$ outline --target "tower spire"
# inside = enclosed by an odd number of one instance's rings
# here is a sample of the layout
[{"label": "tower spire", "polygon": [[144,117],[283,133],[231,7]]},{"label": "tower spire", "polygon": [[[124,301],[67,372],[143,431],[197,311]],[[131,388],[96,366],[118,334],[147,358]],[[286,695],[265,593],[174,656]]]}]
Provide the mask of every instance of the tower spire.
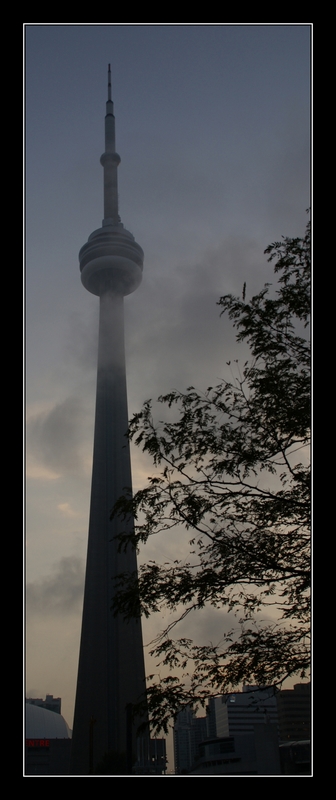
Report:
[{"label": "tower spire", "polygon": [[108,68],[108,101],[111,101],[111,66],[109,63]]},{"label": "tower spire", "polygon": [[105,151],[101,156],[100,161],[104,169],[104,215],[103,226],[120,224],[120,219],[118,211],[118,195],[117,168],[120,162],[120,156],[116,153],[115,146],[115,122],[113,102],[111,96],[111,67],[109,63],[108,68],[108,98],[106,104],[105,129]]}]

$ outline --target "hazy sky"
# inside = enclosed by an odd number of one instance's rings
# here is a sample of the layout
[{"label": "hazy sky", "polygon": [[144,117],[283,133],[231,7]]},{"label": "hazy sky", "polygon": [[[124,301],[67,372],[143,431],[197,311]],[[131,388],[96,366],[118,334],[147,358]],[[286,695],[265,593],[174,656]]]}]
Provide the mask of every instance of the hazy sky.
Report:
[{"label": "hazy sky", "polygon": [[[81,285],[77,252],[103,218],[103,170],[98,160],[104,149],[104,120],[107,91],[107,64],[111,62],[117,145],[121,160],[118,175],[121,220],[145,252],[143,283],[125,302],[129,413],[139,410],[143,401],[171,389],[184,389],[191,383],[201,390],[226,374],[226,361],[243,353],[230,323],[220,316],[216,301],[227,292],[240,294],[245,280],[247,299],[274,276],[263,252],[266,246],[283,235],[300,236],[304,233],[310,201],[310,27],[305,25],[235,25],[231,24],[141,25],[37,25],[26,25],[26,286],[27,446],[28,468],[27,491],[27,692],[38,697],[50,693],[63,698],[62,712],[72,728],[80,630],[84,564],[86,555],[94,415],[98,300]],[[188,622],[187,635],[215,639],[223,624],[222,615],[207,612]],[[132,451],[134,489],[138,489],[152,468],[139,451]],[[147,547],[145,557],[171,557],[168,540]],[[149,642],[160,619],[144,624],[144,641]]]}]

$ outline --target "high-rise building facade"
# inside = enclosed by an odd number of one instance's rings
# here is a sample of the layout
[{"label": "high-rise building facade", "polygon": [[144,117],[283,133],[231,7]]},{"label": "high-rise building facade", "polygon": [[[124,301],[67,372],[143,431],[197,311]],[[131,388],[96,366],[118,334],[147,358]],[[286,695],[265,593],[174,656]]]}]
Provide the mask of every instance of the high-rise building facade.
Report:
[{"label": "high-rise building facade", "polygon": [[178,713],[175,721],[173,734],[174,738],[174,748],[175,774],[188,774],[198,756],[198,749],[200,744],[207,736],[206,721],[206,717],[197,717],[192,709],[188,706]]},{"label": "high-rise building facade", "polygon": [[82,627],[73,733],[71,774],[81,775],[92,774],[107,753],[125,754],[131,749],[136,758],[136,727],[131,722],[130,710],[145,690],[145,678],[141,624],[140,618],[126,622],[119,616],[115,617],[111,609],[115,575],[122,573],[135,573],[137,568],[135,550],[119,551],[117,538],[121,533],[133,531],[133,519],[110,518],[111,511],[118,498],[125,493],[131,493],[131,473],[129,444],[126,436],[128,425],[124,337],[124,298],[138,287],[142,279],[143,252],[131,233],[121,223],[118,211],[117,168],[121,160],[115,149],[115,122],[111,90],[111,74],[109,66],[105,126],[105,150],[100,160],[104,170],[104,218],[101,227],[93,232],[79,254],[81,277],[84,287],[100,299],[100,311],[96,406],[89,532]]},{"label": "high-rise building facade", "polygon": [[311,686],[309,682],[305,684],[295,684],[293,689],[284,689],[279,691],[276,696],[277,702],[280,733],[281,742],[306,740],[310,740],[311,732]]},{"label": "high-rise building facade", "polygon": [[175,774],[208,775],[279,775],[281,771],[280,765],[276,699],[272,688],[244,687],[243,692],[213,698],[209,698],[206,717],[196,717],[192,709],[186,707],[177,716],[174,728]]},{"label": "high-rise building facade", "polygon": [[212,698],[209,704],[208,719],[208,725],[213,720],[212,732],[214,728],[218,737],[233,736],[237,733],[244,733],[253,732],[256,726],[260,724],[273,724],[278,730],[278,715],[276,697],[273,687],[244,686],[243,691]]}]

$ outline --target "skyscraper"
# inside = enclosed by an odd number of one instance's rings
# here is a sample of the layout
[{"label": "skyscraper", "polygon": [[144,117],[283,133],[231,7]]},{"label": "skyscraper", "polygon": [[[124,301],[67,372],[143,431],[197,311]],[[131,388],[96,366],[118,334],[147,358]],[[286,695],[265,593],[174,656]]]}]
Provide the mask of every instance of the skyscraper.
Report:
[{"label": "skyscraper", "polygon": [[[131,530],[133,521],[121,522],[117,517],[110,522],[110,513],[116,501],[125,491],[131,492],[131,474],[129,445],[126,435],[128,424],[125,360],[123,298],[138,287],[142,279],[143,252],[131,233],[123,227],[118,212],[117,168],[121,160],[115,149],[115,122],[111,92],[111,73],[109,64],[108,75],[108,95],[105,120],[105,150],[100,160],[104,170],[104,217],[101,227],[93,232],[79,254],[81,280],[86,289],[100,298],[99,341],[93,463],[88,546],[81,640],[74,722],[71,773],[81,775],[91,773],[107,752],[126,753],[126,738],[131,733],[126,721],[126,707],[136,702],[145,689],[145,676],[140,618],[127,623],[112,614],[113,577],[122,572],[134,572],[137,568],[135,551],[119,552],[115,537],[126,529]],[[132,737],[135,750],[135,730],[133,725]]]}]

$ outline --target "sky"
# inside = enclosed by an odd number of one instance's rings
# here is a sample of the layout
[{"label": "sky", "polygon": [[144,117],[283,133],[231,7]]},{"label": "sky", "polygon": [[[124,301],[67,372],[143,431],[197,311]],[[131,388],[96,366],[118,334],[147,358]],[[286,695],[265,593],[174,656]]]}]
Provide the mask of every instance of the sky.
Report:
[{"label": "sky", "polygon": [[[27,695],[42,697],[47,693],[62,697],[62,713],[72,728],[78,658],[91,477],[98,331],[98,298],[86,291],[80,281],[78,253],[92,231],[100,227],[103,215],[103,171],[99,161],[104,148],[104,119],[107,94],[107,65],[111,62],[117,150],[122,160],[118,172],[120,219],[145,251],[143,284],[125,300],[126,352],[129,416],[140,410],[143,401],[174,389],[183,390],[191,384],[201,391],[227,375],[227,360],[245,357],[244,345],[237,345],[231,322],[220,316],[217,300],[225,293],[241,294],[245,281],[247,300],[275,277],[263,250],[282,236],[303,236],[310,202],[310,26],[302,24],[165,24],[49,24],[25,24],[26,209],[26,435],[27,471],[26,494],[26,578],[27,584],[26,663]],[[205,612],[189,622],[183,635],[216,638],[224,620],[218,612]],[[132,448],[133,489],[141,488],[153,468],[140,451]],[[139,558],[172,558],[169,540],[147,546]],[[161,620],[151,619],[143,625],[145,645],[152,639]],[[174,544],[174,558],[183,555],[185,543]],[[154,670],[146,654],[148,669]]]}]

